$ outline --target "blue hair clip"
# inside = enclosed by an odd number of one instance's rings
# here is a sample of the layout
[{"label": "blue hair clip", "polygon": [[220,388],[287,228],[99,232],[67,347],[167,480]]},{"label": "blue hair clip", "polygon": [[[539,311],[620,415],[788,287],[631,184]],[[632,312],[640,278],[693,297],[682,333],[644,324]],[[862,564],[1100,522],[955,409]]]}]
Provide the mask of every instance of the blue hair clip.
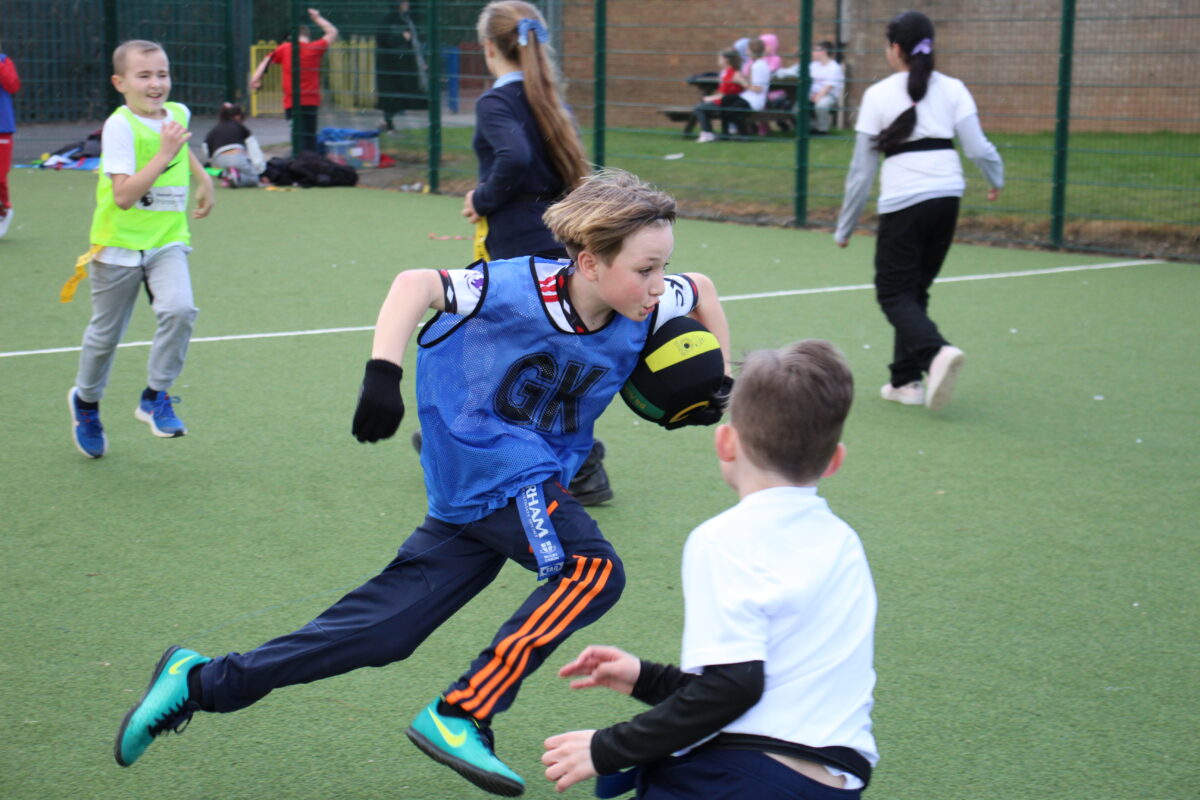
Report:
[{"label": "blue hair clip", "polygon": [[542,43],[548,42],[549,36],[546,28],[540,20],[533,18],[522,18],[518,24],[518,42],[520,46],[526,46],[528,43],[528,32],[532,30],[537,40]]},{"label": "blue hair clip", "polygon": [[922,53],[932,55],[932,40],[928,38],[924,38],[915,46],[911,52],[911,55],[921,54]]}]

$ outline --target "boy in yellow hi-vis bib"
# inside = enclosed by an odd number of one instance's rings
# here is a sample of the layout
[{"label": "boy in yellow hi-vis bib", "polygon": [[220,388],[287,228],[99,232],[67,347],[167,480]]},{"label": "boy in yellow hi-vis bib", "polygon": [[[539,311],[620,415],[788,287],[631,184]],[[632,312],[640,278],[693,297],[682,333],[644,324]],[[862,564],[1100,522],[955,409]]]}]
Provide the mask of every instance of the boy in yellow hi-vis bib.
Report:
[{"label": "boy in yellow hi-vis bib", "polygon": [[99,403],[107,383],[115,351],[127,327],[141,287],[145,285],[158,323],[149,354],[147,386],[134,412],[137,419],[147,423],[156,437],[181,437],[188,431],[174,411],[168,391],[182,370],[197,311],[194,302],[188,266],[190,233],[186,214],[190,177],[198,182],[193,218],[207,217],[213,206],[213,182],[188,146],[190,111],[183,104],[167,102],[171,87],[169,59],[160,45],[146,40],[130,40],[115,48],[113,84],[126,100],[105,122],[102,137],[102,159],[89,253],[80,259],[75,275],[63,289],[62,302],[69,302],[90,258],[92,265],[92,316],[83,338],[78,374],[68,396],[74,443],[88,458],[104,456],[108,443],[99,416]]}]

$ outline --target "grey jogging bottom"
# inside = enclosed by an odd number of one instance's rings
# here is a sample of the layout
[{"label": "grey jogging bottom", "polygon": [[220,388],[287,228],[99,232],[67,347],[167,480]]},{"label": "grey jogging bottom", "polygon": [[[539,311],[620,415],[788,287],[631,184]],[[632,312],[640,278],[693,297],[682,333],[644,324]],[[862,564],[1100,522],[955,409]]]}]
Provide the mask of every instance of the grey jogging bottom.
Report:
[{"label": "grey jogging bottom", "polygon": [[169,389],[182,370],[198,310],[195,306],[188,266],[188,249],[181,246],[170,246],[146,252],[141,266],[119,266],[93,261],[91,267],[92,317],[84,333],[76,383],[80,399],[90,402],[99,402],[107,385],[116,349],[126,330],[143,283],[147,288],[157,323],[147,363],[147,387],[160,391]]}]

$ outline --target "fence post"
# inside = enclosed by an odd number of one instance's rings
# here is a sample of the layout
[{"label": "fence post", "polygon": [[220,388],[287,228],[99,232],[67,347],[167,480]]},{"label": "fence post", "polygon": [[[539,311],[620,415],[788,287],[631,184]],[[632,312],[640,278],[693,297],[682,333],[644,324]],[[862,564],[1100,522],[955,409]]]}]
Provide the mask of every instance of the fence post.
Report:
[{"label": "fence post", "polygon": [[225,0],[224,29],[225,95],[228,102],[240,102],[238,87],[239,83],[235,65],[235,45],[234,0]]},{"label": "fence post", "polygon": [[291,96],[291,123],[290,127],[292,151],[293,156],[297,156],[302,152],[300,132],[302,128],[301,117],[301,83],[300,30],[302,15],[306,16],[305,11],[305,4],[298,0],[294,0],[291,4],[291,14],[293,21],[291,35],[291,73],[292,77]]},{"label": "fence post", "polygon": [[1064,0],[1062,8],[1058,83],[1052,188],[1050,241],[1052,246],[1061,247],[1063,243],[1067,173],[1067,162],[1069,150],[1069,131],[1075,9],[1075,0]]},{"label": "fence post", "polygon": [[459,112],[459,93],[460,63],[458,46],[445,46],[442,51],[446,66],[447,80],[447,108],[453,115]]},{"label": "fence post", "polygon": [[428,73],[429,135],[428,154],[428,183],[430,192],[437,192],[439,188],[442,135],[440,86],[441,63],[437,0],[431,0],[428,4],[426,45],[429,56],[426,60]]},{"label": "fence post", "polygon": [[[119,43],[117,0],[105,0],[103,9],[104,17],[103,21],[105,49],[104,57],[105,61],[105,71],[111,68],[111,61],[112,55]],[[123,98],[110,81],[106,81],[107,88],[105,92],[106,103],[107,107],[104,112],[106,116],[124,103]]]},{"label": "fence post", "polygon": [[606,15],[606,0],[595,0],[594,67],[593,153],[593,160],[596,166],[602,168],[605,162],[606,92],[606,36],[607,32]]},{"label": "fence post", "polygon": [[797,115],[795,121],[796,151],[794,197],[794,223],[798,228],[807,225],[807,202],[809,159],[811,100],[811,77],[808,66],[812,59],[812,32],[813,0],[801,0],[799,31],[801,45],[797,91]]}]

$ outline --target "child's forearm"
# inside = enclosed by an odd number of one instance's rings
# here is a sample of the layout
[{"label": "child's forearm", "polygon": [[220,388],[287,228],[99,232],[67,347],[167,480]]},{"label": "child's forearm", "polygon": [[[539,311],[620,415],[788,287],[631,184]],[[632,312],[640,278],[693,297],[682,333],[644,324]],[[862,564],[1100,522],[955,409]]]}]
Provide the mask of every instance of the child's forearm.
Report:
[{"label": "child's forearm", "polygon": [[199,184],[203,184],[207,183],[211,186],[212,182],[211,177],[205,169],[203,165],[190,147],[187,147],[189,162],[189,166],[192,178]]},{"label": "child's forearm", "polygon": [[444,304],[440,278],[436,270],[407,270],[396,277],[382,306],[376,324],[372,350],[372,358],[386,360],[398,365],[402,364],[407,345],[425,312],[431,308],[442,310]]},{"label": "child's forearm", "polygon": [[322,29],[325,38],[332,44],[338,37],[338,29],[330,22],[318,13],[312,17],[314,22]]},{"label": "child's forearm", "polygon": [[171,162],[162,151],[156,153],[144,167],[132,175],[116,174],[112,175],[114,201],[120,209],[126,210],[131,209],[136,202],[146,194],[154,183],[170,166]]},{"label": "child's forearm", "polygon": [[271,56],[267,55],[259,64],[251,78],[251,84],[261,81],[269,65]]}]

